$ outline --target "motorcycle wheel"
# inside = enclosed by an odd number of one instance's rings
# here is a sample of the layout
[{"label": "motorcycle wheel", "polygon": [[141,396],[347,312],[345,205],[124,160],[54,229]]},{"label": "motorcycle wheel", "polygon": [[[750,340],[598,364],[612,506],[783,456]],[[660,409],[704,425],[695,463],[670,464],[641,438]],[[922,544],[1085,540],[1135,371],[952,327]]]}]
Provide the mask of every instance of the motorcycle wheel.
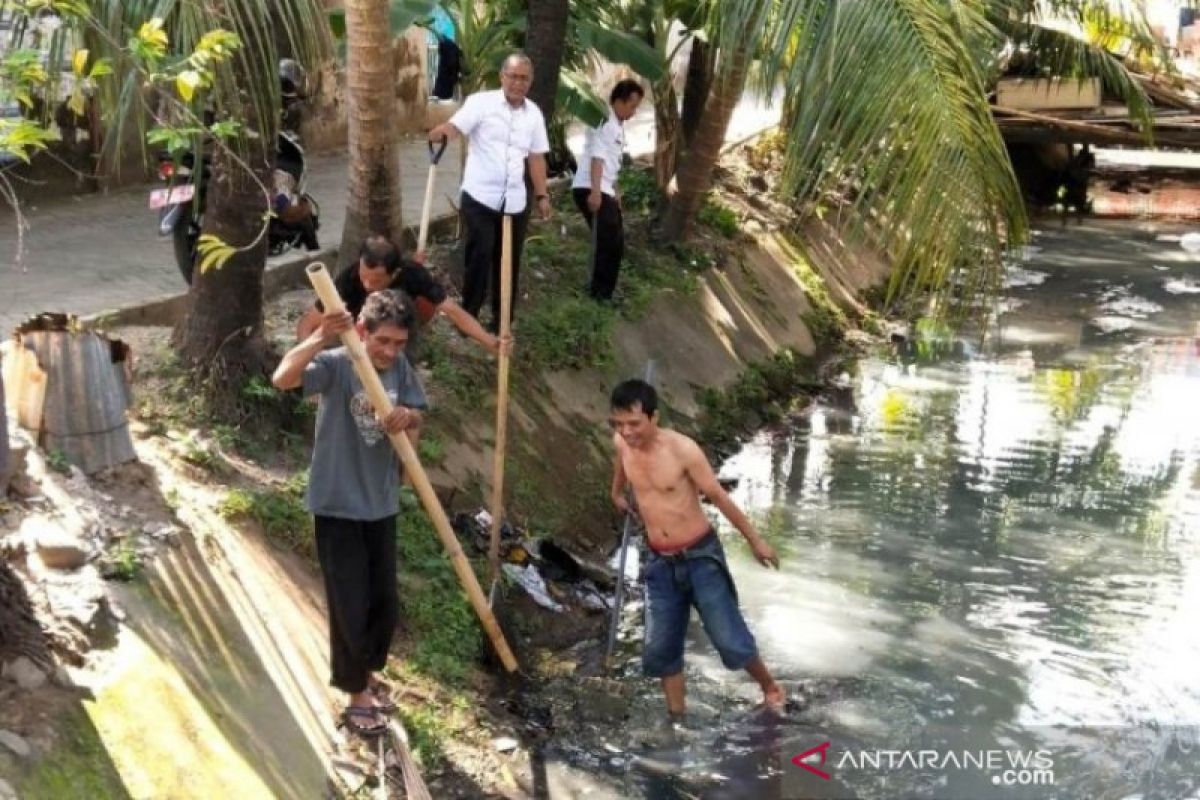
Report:
[{"label": "motorcycle wheel", "polygon": [[199,221],[193,219],[192,208],[192,202],[184,203],[178,220],[172,232],[173,247],[176,264],[186,284],[191,286],[196,260],[196,252],[199,233]]}]

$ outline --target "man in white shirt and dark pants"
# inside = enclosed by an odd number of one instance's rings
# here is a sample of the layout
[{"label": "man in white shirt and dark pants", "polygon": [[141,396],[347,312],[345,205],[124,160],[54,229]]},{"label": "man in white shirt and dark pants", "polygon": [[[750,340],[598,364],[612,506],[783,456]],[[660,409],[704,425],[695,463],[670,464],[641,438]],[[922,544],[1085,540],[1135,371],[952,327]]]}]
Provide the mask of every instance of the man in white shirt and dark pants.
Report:
[{"label": "man in white shirt and dark pants", "polygon": [[477,318],[490,286],[493,317],[488,327],[494,334],[500,327],[500,266],[502,246],[502,219],[505,214],[513,216],[513,253],[512,264],[513,308],[516,304],[519,265],[528,217],[528,201],[525,180],[525,169],[527,162],[537,207],[543,219],[549,218],[551,209],[548,196],[545,154],[550,150],[544,118],[536,104],[526,99],[533,77],[532,63],[526,55],[514,54],[505,59],[500,72],[501,89],[472,94],[449,121],[433,128],[428,134],[432,143],[465,135],[469,145],[461,192],[461,208],[466,226],[465,269],[462,307]]},{"label": "man in white shirt and dark pants", "polygon": [[604,302],[611,301],[617,282],[624,246],[623,217],[616,185],[625,146],[623,123],[634,115],[644,96],[644,89],[635,80],[622,80],[615,85],[610,95],[611,113],[602,125],[587,132],[584,150],[572,186],[574,200],[588,224],[598,226],[592,235],[596,251],[593,255],[594,264],[588,291],[594,300]]}]

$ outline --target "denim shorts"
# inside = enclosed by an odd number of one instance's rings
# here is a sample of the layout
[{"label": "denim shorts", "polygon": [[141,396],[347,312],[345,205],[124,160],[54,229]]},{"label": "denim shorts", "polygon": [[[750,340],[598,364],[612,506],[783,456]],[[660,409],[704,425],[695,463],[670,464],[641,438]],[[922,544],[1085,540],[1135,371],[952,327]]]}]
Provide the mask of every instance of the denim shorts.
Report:
[{"label": "denim shorts", "polygon": [[643,671],[647,677],[664,677],[682,672],[685,640],[692,606],[696,607],[706,633],[718,651],[725,667],[732,670],[743,669],[757,654],[756,642],[739,609],[735,587],[728,569],[723,548],[715,532],[710,531],[708,535],[680,554],[669,556],[652,553],[645,571],[646,615],[643,656]]}]

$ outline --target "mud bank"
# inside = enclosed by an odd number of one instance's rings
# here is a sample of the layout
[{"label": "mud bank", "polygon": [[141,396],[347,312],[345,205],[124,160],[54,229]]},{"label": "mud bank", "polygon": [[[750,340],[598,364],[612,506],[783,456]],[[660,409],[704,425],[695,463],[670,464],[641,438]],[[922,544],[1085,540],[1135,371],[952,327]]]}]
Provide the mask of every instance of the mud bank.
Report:
[{"label": "mud bank", "polygon": [[[806,231],[804,253],[782,233],[763,233],[743,241],[726,261],[698,276],[697,285],[688,291],[666,290],[654,298],[640,319],[616,322],[611,359],[602,365],[542,372],[528,364],[519,365],[512,382],[510,514],[520,524],[589,552],[609,547],[615,522],[608,497],[612,444],[606,424],[609,391],[618,380],[641,375],[648,360],[654,362],[654,380],[664,404],[664,423],[703,437],[715,404],[745,376],[754,382],[754,370],[785,354],[795,355],[798,373],[790,376],[794,386],[813,385],[819,356],[829,353],[844,333],[866,313],[857,296],[884,279],[887,267],[882,261],[853,255],[826,229],[814,227]],[[494,392],[485,384],[465,403],[445,401],[433,415],[432,429],[447,441],[445,462],[435,471],[435,482],[462,501],[489,483],[493,452]]]}]

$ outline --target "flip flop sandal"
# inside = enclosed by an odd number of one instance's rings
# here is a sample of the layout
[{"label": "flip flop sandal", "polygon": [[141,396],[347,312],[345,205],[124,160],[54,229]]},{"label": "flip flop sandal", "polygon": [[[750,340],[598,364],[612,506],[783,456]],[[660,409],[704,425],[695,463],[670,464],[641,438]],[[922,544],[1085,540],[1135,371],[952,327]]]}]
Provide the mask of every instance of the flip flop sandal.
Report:
[{"label": "flip flop sandal", "polygon": [[377,708],[379,712],[390,714],[394,713],[399,709],[390,696],[390,687],[386,684],[382,682],[377,682],[369,685],[368,691],[378,704]]},{"label": "flip flop sandal", "polygon": [[350,731],[359,736],[368,738],[380,736],[387,731],[387,724],[381,721],[373,725],[364,725],[354,721],[356,719],[362,720],[367,719],[377,720],[381,709],[373,706],[369,707],[357,706],[347,706],[342,713],[341,718],[342,724]]}]

